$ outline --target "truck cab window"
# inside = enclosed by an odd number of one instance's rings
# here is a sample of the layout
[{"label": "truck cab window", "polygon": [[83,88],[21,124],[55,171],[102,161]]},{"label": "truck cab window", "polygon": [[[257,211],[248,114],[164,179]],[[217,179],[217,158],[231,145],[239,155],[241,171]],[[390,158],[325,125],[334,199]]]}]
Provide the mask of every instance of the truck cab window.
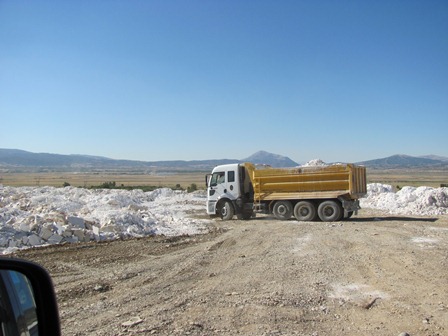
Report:
[{"label": "truck cab window", "polygon": [[228,182],[235,182],[235,171],[228,171]]},{"label": "truck cab window", "polygon": [[212,186],[220,184],[225,182],[225,172],[215,172],[217,173],[213,173],[211,180],[210,186],[211,185]]}]

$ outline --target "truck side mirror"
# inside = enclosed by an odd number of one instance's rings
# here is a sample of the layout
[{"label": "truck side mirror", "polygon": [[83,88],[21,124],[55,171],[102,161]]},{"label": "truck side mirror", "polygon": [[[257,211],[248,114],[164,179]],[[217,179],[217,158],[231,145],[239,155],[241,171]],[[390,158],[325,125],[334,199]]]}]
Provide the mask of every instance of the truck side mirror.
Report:
[{"label": "truck side mirror", "polygon": [[213,175],[209,174],[206,174],[205,179],[205,181],[206,189],[209,185],[209,181],[211,180],[211,176]]},{"label": "truck side mirror", "polygon": [[53,335],[57,336],[61,335],[58,309],[53,284],[48,272],[41,266],[25,260],[0,258],[0,330],[1,334],[6,336],[11,335]]}]

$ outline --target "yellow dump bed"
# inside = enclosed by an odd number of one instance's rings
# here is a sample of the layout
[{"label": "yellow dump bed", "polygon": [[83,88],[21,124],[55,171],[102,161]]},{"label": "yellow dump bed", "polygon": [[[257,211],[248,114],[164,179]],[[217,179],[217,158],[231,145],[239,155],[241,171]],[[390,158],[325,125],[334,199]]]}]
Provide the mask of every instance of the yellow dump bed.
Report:
[{"label": "yellow dump bed", "polygon": [[342,196],[354,200],[364,196],[366,193],[366,170],[364,166],[356,166],[352,164],[342,164],[327,166],[304,167],[294,168],[270,168],[256,169],[253,164],[247,163],[245,165],[249,173],[254,190],[254,202],[274,200],[303,199],[333,199]]}]

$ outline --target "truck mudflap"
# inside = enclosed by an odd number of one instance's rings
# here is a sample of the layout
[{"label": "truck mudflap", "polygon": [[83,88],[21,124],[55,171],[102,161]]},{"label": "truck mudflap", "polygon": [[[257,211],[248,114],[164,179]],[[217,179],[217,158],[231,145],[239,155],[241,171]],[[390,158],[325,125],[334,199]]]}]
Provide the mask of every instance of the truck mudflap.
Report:
[{"label": "truck mudflap", "polygon": [[254,216],[254,212],[253,203],[248,203],[244,202],[239,197],[239,199],[233,202],[235,210],[235,214],[236,214],[238,219],[242,219],[247,220]]},{"label": "truck mudflap", "polygon": [[350,199],[350,201],[343,197],[339,197],[338,199],[339,199],[345,211],[350,212],[356,212],[361,209],[359,200],[358,199],[354,200]]},{"label": "truck mudflap", "polygon": [[250,212],[254,211],[253,210],[253,203],[251,202],[245,202],[240,196],[239,198],[233,201],[233,204],[235,209],[235,213],[238,214]]}]

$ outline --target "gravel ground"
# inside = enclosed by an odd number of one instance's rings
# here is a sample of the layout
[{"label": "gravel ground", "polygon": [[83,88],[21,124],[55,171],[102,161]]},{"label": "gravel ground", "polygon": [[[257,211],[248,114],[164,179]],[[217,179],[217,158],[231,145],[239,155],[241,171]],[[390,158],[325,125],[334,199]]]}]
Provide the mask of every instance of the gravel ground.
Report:
[{"label": "gravel ground", "polygon": [[208,234],[170,238],[161,236],[112,242],[62,245],[18,251],[15,256],[38,262],[48,269],[53,279],[58,299],[63,335],[359,335],[448,335],[448,216],[418,217],[392,216],[377,210],[363,209],[360,214],[346,221],[333,223],[284,221],[262,216],[246,221],[214,221]]}]

